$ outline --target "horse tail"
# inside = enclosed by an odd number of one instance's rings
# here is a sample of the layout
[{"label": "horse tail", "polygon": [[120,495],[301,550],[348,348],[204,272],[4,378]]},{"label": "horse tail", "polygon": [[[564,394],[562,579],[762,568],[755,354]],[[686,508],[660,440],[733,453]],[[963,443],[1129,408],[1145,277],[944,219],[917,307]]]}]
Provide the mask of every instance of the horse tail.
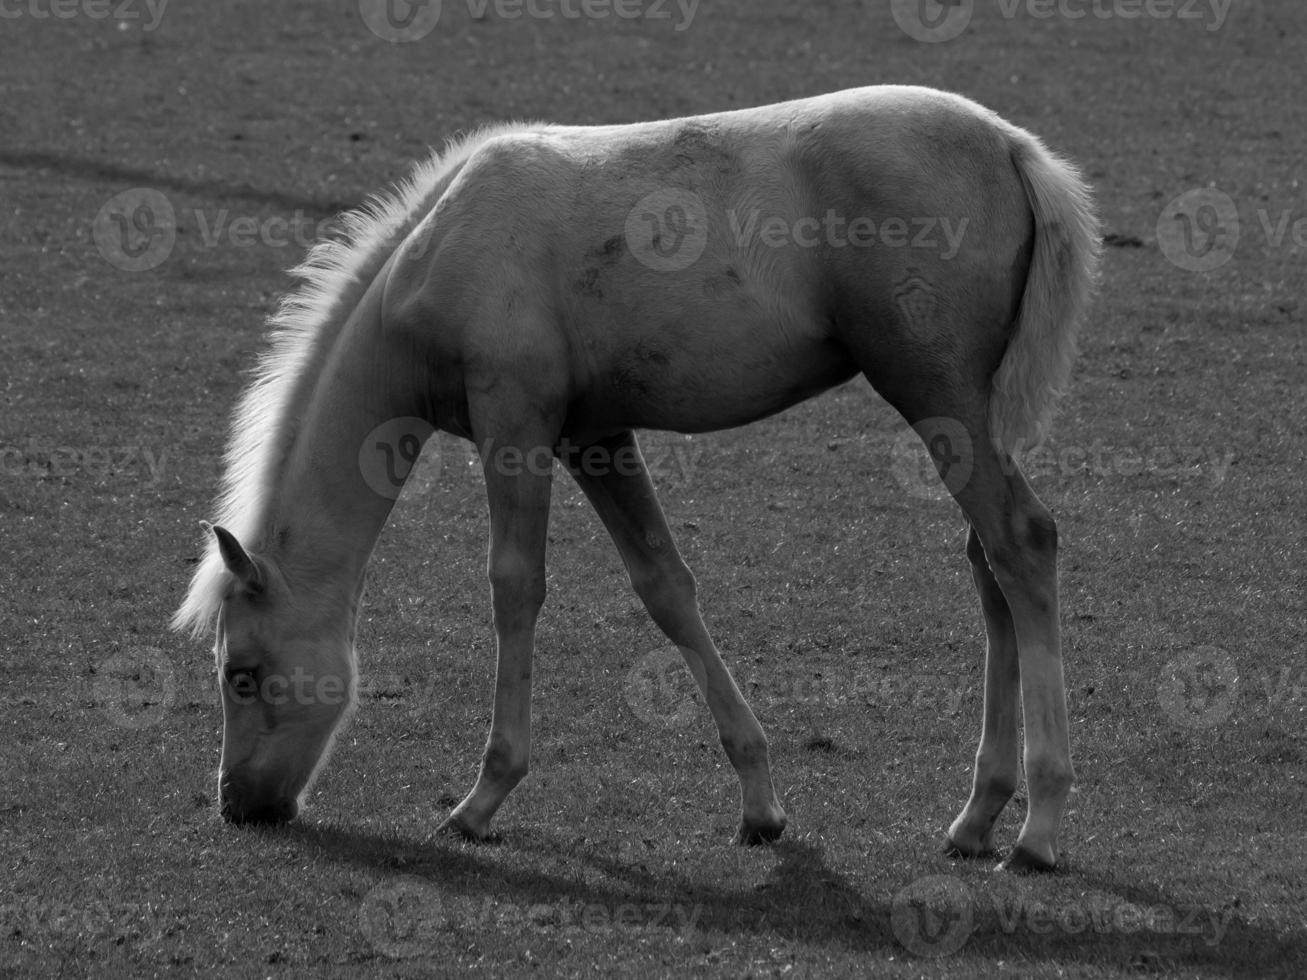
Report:
[{"label": "horse tail", "polygon": [[1034,246],[1015,327],[1002,361],[993,376],[989,410],[990,431],[996,443],[1008,453],[1040,444],[1046,435],[1057,400],[1067,385],[1075,358],[1077,334],[1098,276],[1101,238],[1090,189],[1074,166],[1052,154],[1035,136],[1015,128],[1011,135],[1011,156],[1034,217]]}]

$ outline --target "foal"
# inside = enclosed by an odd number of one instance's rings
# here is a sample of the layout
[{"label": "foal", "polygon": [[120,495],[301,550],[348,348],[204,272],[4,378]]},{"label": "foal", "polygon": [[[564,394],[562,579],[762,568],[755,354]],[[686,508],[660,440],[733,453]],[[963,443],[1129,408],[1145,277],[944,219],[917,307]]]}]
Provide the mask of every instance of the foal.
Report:
[{"label": "foal", "polygon": [[[397,495],[368,478],[366,454],[401,436],[413,447],[437,428],[473,440],[483,458],[490,516],[489,566],[498,662],[492,725],[477,784],[442,825],[474,839],[487,836],[493,814],[528,770],[533,631],[545,594],[545,547],[554,455],[570,470],[604,521],[652,618],[678,647],[705,698],[742,787],[741,842],[773,840],[787,821],[772,785],[765,737],[702,622],[692,575],[678,553],[636,445],[636,428],[698,432],[736,426],[778,411],[860,374],[919,432],[970,525],[967,549],[988,637],[982,730],[970,800],[947,832],[950,851],[971,857],[993,853],[995,820],[1019,783],[1018,710],[1024,711],[1028,815],[1006,867],[1047,870],[1057,863],[1057,829],[1073,777],[1059,638],[1055,522],[1021,476],[1011,454],[1041,438],[1072,364],[1075,333],[1097,271],[1099,236],[1086,185],[1032,136],[965,98],[918,87],[870,87],[753,109],[634,125],[591,127],[509,125],[476,133],[420,166],[402,186],[346,218],[347,237],[317,245],[299,272],[304,282],[275,315],[271,346],[236,414],[216,526],[175,625],[198,633],[214,624],[225,725],[219,787],[223,814],[235,822],[291,819],[355,698],[355,621],[366,562]],[[590,448],[635,465],[594,468],[585,463]]]}]

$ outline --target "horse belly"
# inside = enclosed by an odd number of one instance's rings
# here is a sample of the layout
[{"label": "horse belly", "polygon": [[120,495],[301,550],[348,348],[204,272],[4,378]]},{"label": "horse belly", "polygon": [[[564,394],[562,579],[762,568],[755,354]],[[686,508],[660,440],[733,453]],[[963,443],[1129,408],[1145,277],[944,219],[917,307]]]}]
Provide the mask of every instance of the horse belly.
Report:
[{"label": "horse belly", "polygon": [[852,377],[857,371],[845,348],[816,328],[799,331],[756,319],[735,317],[710,305],[695,319],[666,318],[648,323],[637,317],[613,328],[625,341],[611,347],[592,372],[569,413],[569,426],[596,431],[611,427],[660,429],[690,433],[732,428],[778,412]]}]

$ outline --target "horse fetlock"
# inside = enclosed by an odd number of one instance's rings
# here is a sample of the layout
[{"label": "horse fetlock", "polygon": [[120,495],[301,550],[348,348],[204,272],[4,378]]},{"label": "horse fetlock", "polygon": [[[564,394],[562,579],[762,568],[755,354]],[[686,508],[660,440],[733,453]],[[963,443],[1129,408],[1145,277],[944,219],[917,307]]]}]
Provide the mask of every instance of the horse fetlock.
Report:
[{"label": "horse fetlock", "polygon": [[999,808],[1014,795],[1018,786],[1020,774],[1015,746],[998,747],[986,741],[976,756],[973,796],[982,796],[988,801],[996,801]]},{"label": "horse fetlock", "polygon": [[489,783],[495,786],[510,789],[518,784],[529,773],[529,754],[518,751],[505,739],[497,735],[492,735],[483,754],[480,781]]},{"label": "horse fetlock", "polygon": [[995,853],[994,838],[992,826],[986,833],[975,833],[955,823],[946,835],[942,851],[948,857],[971,859],[992,857]]},{"label": "horse fetlock", "polygon": [[463,804],[438,825],[435,832],[437,836],[448,837],[477,842],[488,840],[490,836],[490,823],[488,818],[479,821],[473,819],[467,814],[463,812]]}]

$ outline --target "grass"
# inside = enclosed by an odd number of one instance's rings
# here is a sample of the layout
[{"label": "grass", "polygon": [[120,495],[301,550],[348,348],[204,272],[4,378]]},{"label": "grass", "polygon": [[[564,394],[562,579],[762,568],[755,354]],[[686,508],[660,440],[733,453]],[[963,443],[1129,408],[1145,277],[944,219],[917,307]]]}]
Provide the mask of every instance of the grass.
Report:
[{"label": "grass", "polygon": [[[1291,5],[1236,2],[1218,30],[1180,19],[1041,18],[978,1],[969,30],[946,45],[910,41],[882,4],[705,3],[683,32],[651,22],[473,20],[456,4],[422,43],[386,46],[365,30],[352,3],[176,3],[152,32],[128,21],[23,16],[3,23],[0,426],[0,647],[5,673],[0,729],[0,975],[417,975],[435,972],[950,976],[1296,976],[1306,968],[1304,474],[1307,367],[1301,303],[1304,121],[1297,99],[1306,15]],[[498,816],[496,845],[430,841],[430,829],[471,784],[488,722],[492,674],[482,489],[451,440],[401,501],[375,555],[361,635],[365,698],[302,818],[282,831],[237,831],[218,820],[212,796],[221,725],[206,650],[167,633],[216,481],[226,418],[300,244],[243,244],[224,229],[236,218],[322,220],[398,175],[428,144],[504,116],[613,122],[757,103],[863,83],[937,84],[976,97],[1084,164],[1115,242],[1072,391],[1034,482],[1061,522],[1064,637],[1079,782],[1064,829],[1065,869],[1052,877],[1010,879],[937,854],[941,833],[965,798],[978,726],[983,639],[955,507],[909,494],[892,467],[903,424],[859,383],[744,430],[691,438],[652,434],[664,503],[699,582],[705,614],[766,728],[791,828],[773,848],[730,848],[738,792],[704,709],[673,725],[683,688],[633,686],[666,645],[626,590],[617,557],[575,488],[560,481],[552,525],[550,595],[538,640],[533,773]],[[104,262],[92,237],[95,216],[111,196],[135,186],[163,191],[177,212],[177,244],[157,269],[129,275]],[[1179,193],[1211,186],[1232,197],[1242,233],[1228,263],[1201,275],[1169,263],[1158,243],[1158,216]],[[936,918],[903,918],[912,897],[939,906]],[[1016,839],[1019,798],[999,826],[1004,845]]]}]

